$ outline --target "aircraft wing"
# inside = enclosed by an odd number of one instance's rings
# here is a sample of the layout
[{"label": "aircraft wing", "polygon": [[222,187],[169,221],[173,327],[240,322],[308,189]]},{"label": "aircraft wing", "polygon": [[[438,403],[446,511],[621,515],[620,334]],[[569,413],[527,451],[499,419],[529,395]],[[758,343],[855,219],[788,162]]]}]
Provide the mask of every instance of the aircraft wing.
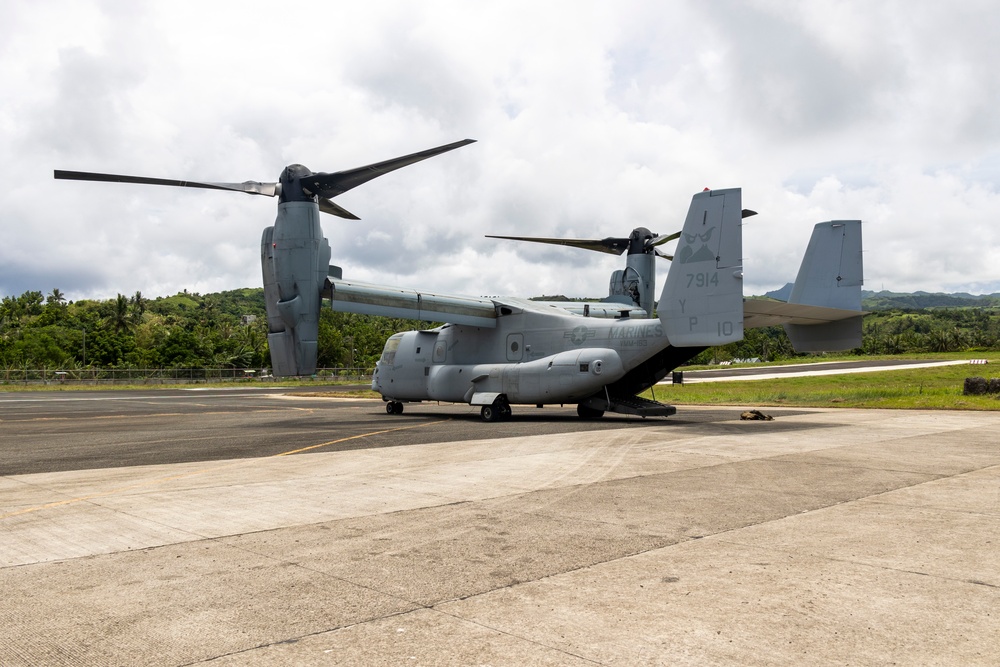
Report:
[{"label": "aircraft wing", "polygon": [[497,305],[492,299],[438,294],[407,289],[332,278],[328,278],[323,296],[331,298],[335,310],[363,314],[494,328],[497,320]]},{"label": "aircraft wing", "polygon": [[328,277],[322,297],[331,299],[334,309],[345,312],[465,325],[495,328],[499,307],[506,306],[541,312],[561,311],[566,314],[599,318],[616,318],[625,313],[634,318],[646,318],[645,310],[621,304],[606,302],[542,302],[514,297],[492,298],[436,294],[409,289]]},{"label": "aircraft wing", "polygon": [[529,311],[551,314],[555,311],[559,314],[579,316],[603,319],[612,319],[624,317],[639,319],[648,318],[645,310],[625,304],[607,301],[542,301],[517,297],[505,296],[496,298],[493,302],[500,306],[507,306]]},{"label": "aircraft wing", "polygon": [[840,321],[858,317],[865,314],[861,311],[790,303],[760,299],[744,299],[744,328],[757,328],[781,324],[814,325]]},{"label": "aircraft wing", "polygon": [[648,315],[644,309],[619,303],[609,302],[552,301],[532,301],[534,305],[560,309],[576,315],[598,318],[619,318],[625,316],[637,319],[645,319]]}]

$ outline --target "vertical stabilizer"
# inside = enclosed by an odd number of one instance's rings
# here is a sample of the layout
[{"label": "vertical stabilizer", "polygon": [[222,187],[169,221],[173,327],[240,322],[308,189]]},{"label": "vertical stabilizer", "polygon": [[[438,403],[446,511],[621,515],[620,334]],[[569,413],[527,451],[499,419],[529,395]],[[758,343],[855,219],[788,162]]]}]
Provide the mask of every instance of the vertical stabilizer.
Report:
[{"label": "vertical stabilizer", "polygon": [[701,192],[693,197],[658,306],[658,312],[668,339],[673,346],[711,346],[724,344],[743,339],[742,248],[741,226],[742,209],[740,188]]},{"label": "vertical stabilizer", "polygon": [[838,220],[816,224],[788,301],[790,303],[860,311],[857,317],[817,325],[785,324],[785,330],[797,352],[811,352],[854,349],[862,344],[861,288],[863,281],[862,233],[860,220]]},{"label": "vertical stabilizer", "polygon": [[861,286],[863,281],[861,220],[846,221],[832,221],[816,224],[789,298],[789,303],[795,303],[853,310],[861,310]]}]

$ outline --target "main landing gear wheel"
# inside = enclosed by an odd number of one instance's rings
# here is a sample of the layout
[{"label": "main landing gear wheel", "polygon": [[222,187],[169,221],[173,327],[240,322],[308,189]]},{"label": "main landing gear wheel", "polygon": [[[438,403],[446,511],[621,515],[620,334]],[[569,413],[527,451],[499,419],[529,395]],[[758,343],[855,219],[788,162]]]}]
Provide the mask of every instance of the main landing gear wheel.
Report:
[{"label": "main landing gear wheel", "polygon": [[510,419],[512,412],[510,405],[505,401],[498,401],[490,405],[484,405],[481,409],[481,416],[484,421],[493,422]]},{"label": "main landing gear wheel", "polygon": [[605,411],[593,408],[580,404],[577,409],[578,415],[581,419],[590,420],[599,419],[603,417]]},{"label": "main landing gear wheel", "polygon": [[391,401],[386,403],[386,413],[391,414],[398,415],[403,413],[403,405],[401,402]]}]

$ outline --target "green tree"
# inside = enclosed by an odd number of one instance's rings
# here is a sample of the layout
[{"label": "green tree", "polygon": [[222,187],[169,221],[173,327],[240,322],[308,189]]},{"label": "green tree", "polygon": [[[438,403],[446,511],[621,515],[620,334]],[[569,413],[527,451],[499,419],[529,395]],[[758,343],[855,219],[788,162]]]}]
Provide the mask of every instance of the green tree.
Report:
[{"label": "green tree", "polygon": [[44,298],[41,291],[27,291],[18,298],[22,305],[24,314],[30,316],[39,316],[43,311]]},{"label": "green tree", "polygon": [[148,300],[142,295],[141,291],[137,291],[129,300],[129,316],[132,324],[138,324],[141,322],[147,308]]},{"label": "green tree", "polygon": [[61,306],[65,305],[66,301],[65,295],[57,288],[54,288],[48,296],[47,301],[48,304],[53,304],[57,306]]},{"label": "green tree", "polygon": [[134,349],[134,340],[132,336],[106,328],[99,328],[87,334],[87,360],[89,365],[109,367],[117,367],[126,365],[125,361]]},{"label": "green tree", "polygon": [[131,327],[132,323],[132,319],[130,316],[130,306],[128,298],[119,293],[116,298],[113,307],[110,324],[116,333],[127,333]]},{"label": "green tree", "polygon": [[201,365],[202,358],[199,348],[199,342],[193,332],[179,328],[175,328],[164,338],[157,351],[157,355],[160,365],[167,367],[193,367]]}]

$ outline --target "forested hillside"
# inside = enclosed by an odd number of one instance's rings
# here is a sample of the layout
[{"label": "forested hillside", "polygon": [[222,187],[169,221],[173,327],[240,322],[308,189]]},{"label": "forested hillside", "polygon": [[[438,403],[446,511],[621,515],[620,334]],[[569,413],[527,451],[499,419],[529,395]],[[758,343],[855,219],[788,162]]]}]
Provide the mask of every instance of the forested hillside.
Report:
[{"label": "forested hillside", "polygon": [[[46,295],[36,290],[0,300],[0,368],[69,369],[88,367],[117,368],[265,368],[269,367],[263,289],[250,288],[205,295],[183,292],[173,296],[147,299],[140,293],[102,301],[85,300],[69,303],[58,288]],[[998,349],[1000,339],[1000,297],[972,297],[968,295],[881,294],[866,293],[865,308],[871,311],[864,319],[864,342],[855,354],[891,354]],[[321,312],[318,365],[323,368],[373,368],[387,337],[397,331],[430,327],[431,323],[334,312],[328,308]],[[755,358],[774,361],[795,356],[782,327],[747,330],[742,341],[703,352],[692,363]],[[932,302],[938,304],[960,303],[963,307],[911,305]]]},{"label": "forested hillside", "polygon": [[[932,293],[920,291],[911,293],[900,293],[883,290],[878,292],[862,291],[862,308],[866,311],[934,309],[949,308],[1000,308],[1000,294],[980,295],[973,295],[966,293]],[[780,289],[765,293],[765,297],[787,302],[793,283],[788,283]]]},{"label": "forested hillside", "polygon": [[[108,300],[68,302],[58,288],[47,295],[32,290],[16,297],[6,296],[0,302],[0,363],[3,367],[76,369],[86,366],[144,368],[265,368],[269,366],[266,319],[262,288],[250,288],[205,295],[183,292],[171,297],[147,299],[140,293]],[[430,323],[347,314],[324,309],[320,319],[318,365],[326,368],[373,367],[388,336],[400,330],[428,327]]]}]

